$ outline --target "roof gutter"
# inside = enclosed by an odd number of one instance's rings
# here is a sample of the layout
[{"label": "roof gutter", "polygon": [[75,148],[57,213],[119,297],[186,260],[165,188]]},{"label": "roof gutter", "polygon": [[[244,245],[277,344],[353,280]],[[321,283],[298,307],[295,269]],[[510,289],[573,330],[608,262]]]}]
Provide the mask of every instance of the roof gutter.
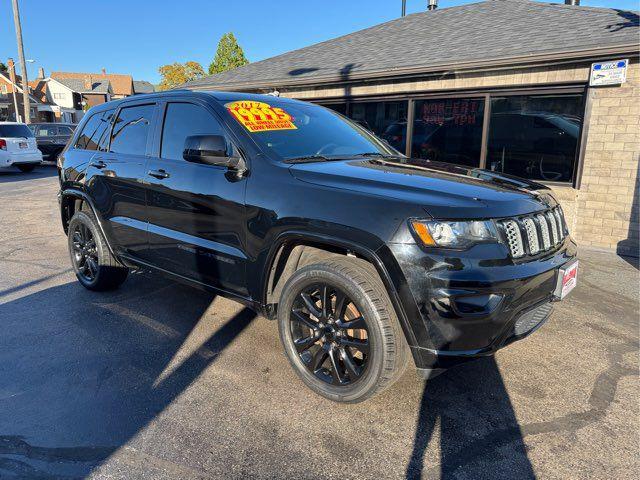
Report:
[{"label": "roof gutter", "polygon": [[404,67],[385,70],[375,70],[353,73],[347,79],[338,74],[319,76],[303,79],[292,79],[284,78],[255,82],[241,82],[218,84],[213,83],[193,85],[185,84],[179,87],[194,90],[223,89],[233,88],[248,89],[269,89],[275,86],[279,88],[344,83],[361,80],[392,79],[426,74],[449,73],[483,70],[503,70],[507,68],[518,66],[534,66],[551,63],[558,64],[574,63],[578,60],[595,60],[608,56],[626,54],[635,57],[639,55],[636,44],[623,44],[613,46],[579,50],[529,55],[477,61],[421,66]]}]

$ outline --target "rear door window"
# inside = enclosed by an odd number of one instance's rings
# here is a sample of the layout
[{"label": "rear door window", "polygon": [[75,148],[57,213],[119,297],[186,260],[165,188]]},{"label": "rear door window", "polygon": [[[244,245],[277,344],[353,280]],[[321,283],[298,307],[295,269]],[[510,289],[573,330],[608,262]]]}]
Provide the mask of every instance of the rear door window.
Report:
[{"label": "rear door window", "polygon": [[155,105],[139,105],[135,106],[122,108],[119,112],[115,121],[111,138],[110,151],[114,153],[137,155],[145,155],[148,137],[151,130],[151,121]]},{"label": "rear door window", "polygon": [[108,142],[111,122],[115,109],[103,112],[94,114],[89,118],[75,144],[75,148],[87,150],[96,150],[105,151],[108,146]]}]

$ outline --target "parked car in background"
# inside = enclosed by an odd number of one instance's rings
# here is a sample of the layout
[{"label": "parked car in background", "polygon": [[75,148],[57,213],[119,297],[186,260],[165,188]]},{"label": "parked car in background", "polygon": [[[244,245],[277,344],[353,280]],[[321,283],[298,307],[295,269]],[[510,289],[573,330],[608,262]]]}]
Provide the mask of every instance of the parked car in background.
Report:
[{"label": "parked car in background", "polygon": [[14,122],[0,122],[0,169],[6,168],[15,167],[24,172],[29,172],[42,162],[42,153],[38,150],[36,140],[33,133],[26,124]]},{"label": "parked car in background", "polygon": [[42,152],[43,160],[55,162],[59,153],[61,152],[72,135],[75,128],[75,124],[57,123],[33,123],[28,126],[36,137],[38,149]]}]

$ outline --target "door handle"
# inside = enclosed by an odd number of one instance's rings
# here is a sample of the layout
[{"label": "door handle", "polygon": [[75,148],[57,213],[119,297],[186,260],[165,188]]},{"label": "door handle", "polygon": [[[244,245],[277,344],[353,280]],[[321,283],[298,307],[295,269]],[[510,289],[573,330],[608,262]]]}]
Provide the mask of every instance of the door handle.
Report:
[{"label": "door handle", "polygon": [[166,170],[161,169],[157,170],[149,170],[147,174],[158,179],[165,179],[170,177],[170,174],[165,171]]},{"label": "door handle", "polygon": [[98,169],[102,169],[106,167],[107,167],[107,165],[104,161],[100,160],[96,160],[98,161],[93,161],[89,163],[89,165]]}]

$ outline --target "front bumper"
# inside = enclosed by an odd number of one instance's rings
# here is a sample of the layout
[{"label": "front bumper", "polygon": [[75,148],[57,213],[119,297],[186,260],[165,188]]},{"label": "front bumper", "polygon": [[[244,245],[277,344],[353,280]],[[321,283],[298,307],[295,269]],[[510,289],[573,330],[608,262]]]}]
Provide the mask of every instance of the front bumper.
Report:
[{"label": "front bumper", "polygon": [[42,154],[43,159],[50,161],[55,161],[62,150],[64,149],[65,145],[63,144],[38,144],[38,148]]},{"label": "front bumper", "polygon": [[516,263],[497,245],[479,245],[466,252],[435,250],[427,252],[414,244],[393,244],[389,246],[400,266],[415,305],[407,310],[416,312],[420,318],[411,322],[425,330],[413,336],[420,340],[411,345],[417,368],[430,370],[450,367],[473,358],[493,354],[499,349],[530,334],[543,324],[552,312],[559,268],[576,257],[576,245],[568,236],[555,251],[544,257],[528,262]]}]

